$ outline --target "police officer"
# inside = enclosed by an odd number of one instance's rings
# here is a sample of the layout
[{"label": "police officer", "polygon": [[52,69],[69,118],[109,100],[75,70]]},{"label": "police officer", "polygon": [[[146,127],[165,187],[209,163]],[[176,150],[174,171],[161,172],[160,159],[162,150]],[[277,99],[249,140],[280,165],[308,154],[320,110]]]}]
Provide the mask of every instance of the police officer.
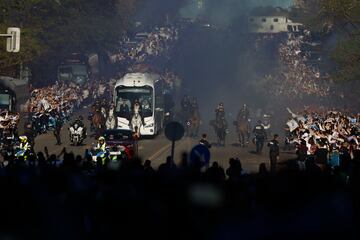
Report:
[{"label": "police officer", "polygon": [[279,143],[277,139],[278,139],[278,134],[274,134],[273,139],[268,143],[268,147],[270,148],[269,154],[270,160],[270,170],[272,174],[275,174],[276,172],[276,167],[277,161],[279,158]]},{"label": "police officer", "polygon": [[225,114],[224,105],[222,102],[220,102],[215,110],[216,115],[216,119],[218,119],[225,118]]},{"label": "police officer", "polygon": [[104,152],[108,151],[108,148],[106,144],[105,139],[103,136],[101,136],[98,138],[98,142],[96,148],[96,149],[100,150]]},{"label": "police officer", "polygon": [[255,135],[256,153],[261,153],[264,145],[264,143],[267,138],[267,134],[262,124],[261,120],[258,120],[257,125],[254,127],[253,132]]},{"label": "police officer", "polygon": [[199,140],[199,144],[206,146],[207,148],[211,148],[211,144],[208,142],[207,138],[207,134],[203,133],[205,134],[202,134],[202,137],[200,141]]},{"label": "police officer", "polygon": [[61,120],[60,116],[57,116],[56,119],[55,124],[54,135],[56,138],[56,145],[60,145],[62,144],[61,141],[61,131],[63,124],[62,120]]}]

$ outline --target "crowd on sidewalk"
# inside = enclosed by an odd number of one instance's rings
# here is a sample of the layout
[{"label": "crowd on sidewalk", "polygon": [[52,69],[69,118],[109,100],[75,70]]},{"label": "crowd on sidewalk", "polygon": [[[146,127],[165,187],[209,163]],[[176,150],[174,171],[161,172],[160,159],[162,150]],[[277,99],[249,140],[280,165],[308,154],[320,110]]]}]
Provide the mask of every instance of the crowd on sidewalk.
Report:
[{"label": "crowd on sidewalk", "polygon": [[327,109],[323,107],[324,108],[314,109],[306,108],[301,112],[295,113],[288,108],[289,113],[291,116],[288,121],[286,128],[288,132],[288,145],[297,143],[299,164],[305,167],[305,163],[309,161],[314,161],[321,166],[324,166],[328,164],[334,169],[342,166],[347,168],[351,160],[354,160],[356,151],[359,151],[360,147],[360,113],[347,113],[336,110]]}]

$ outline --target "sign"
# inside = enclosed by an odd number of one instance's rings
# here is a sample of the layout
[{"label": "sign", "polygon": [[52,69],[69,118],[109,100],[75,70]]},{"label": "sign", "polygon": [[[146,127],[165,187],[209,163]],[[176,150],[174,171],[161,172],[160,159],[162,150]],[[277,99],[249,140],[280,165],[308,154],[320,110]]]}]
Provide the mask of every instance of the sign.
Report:
[{"label": "sign", "polygon": [[20,28],[16,28],[12,27],[7,29],[7,34],[11,35],[11,37],[8,37],[7,40],[7,51],[10,52],[19,52],[20,50]]},{"label": "sign", "polygon": [[185,129],[184,131],[184,127],[180,123],[176,122],[171,122],[167,124],[165,128],[165,136],[171,141],[177,141],[181,139],[184,135]]},{"label": "sign", "polygon": [[290,132],[292,132],[297,128],[299,127],[298,123],[293,119],[289,121],[288,120],[287,124],[289,128]]},{"label": "sign", "polygon": [[192,148],[190,155],[190,159],[191,163],[196,163],[199,161],[200,161],[200,165],[201,167],[206,166],[209,164],[210,158],[210,153],[209,149],[205,145],[199,144]]}]

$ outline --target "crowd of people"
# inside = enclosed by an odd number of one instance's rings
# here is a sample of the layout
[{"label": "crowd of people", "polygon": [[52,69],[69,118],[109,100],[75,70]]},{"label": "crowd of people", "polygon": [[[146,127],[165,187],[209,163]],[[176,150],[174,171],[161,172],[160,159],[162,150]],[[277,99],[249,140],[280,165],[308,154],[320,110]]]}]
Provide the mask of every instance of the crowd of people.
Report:
[{"label": "crowd of people", "polygon": [[0,112],[0,141],[3,142],[4,142],[4,138],[11,137],[13,137],[14,134],[16,134],[18,126],[20,119],[20,114],[16,112],[9,112],[8,110],[4,110]]},{"label": "crowd of people", "polygon": [[359,113],[348,113],[322,108],[317,110],[308,108],[300,113],[295,113],[288,109],[291,117],[287,123],[288,136],[289,138],[288,144],[296,143],[297,147],[298,163],[302,168],[306,168],[306,163],[310,161],[314,161],[321,166],[330,165],[333,169],[341,167],[348,167],[349,162],[355,158],[355,151],[360,150],[360,117]]},{"label": "crowd of people", "polygon": [[172,26],[168,27],[156,27],[149,32],[143,33],[143,35],[137,39],[135,34],[135,40],[132,42],[130,37],[126,35],[123,39],[121,43],[119,52],[113,55],[113,62],[127,62],[131,64],[138,63],[142,63],[146,62],[154,57],[168,57],[169,50],[170,50],[174,43],[178,38],[178,28]]},{"label": "crowd of people", "polygon": [[[309,61],[309,59],[314,58],[312,51],[304,49],[304,45],[316,44],[313,43],[310,35],[306,34],[297,34],[289,33],[285,41],[279,45],[279,54],[280,66],[276,73],[266,75],[267,88],[270,93],[275,96],[285,96],[291,98],[303,98],[307,96],[312,96],[323,97],[328,96],[331,92],[331,85],[328,80],[329,77],[327,73],[322,73],[317,64]],[[320,56],[316,56],[316,61],[321,62],[322,60]]]},{"label": "crowd of people", "polygon": [[354,160],[351,167],[349,180],[343,180],[339,174],[320,170],[315,164],[303,171],[285,170],[274,176],[269,173],[264,163],[260,164],[258,173],[250,174],[243,170],[240,159],[230,159],[228,169],[224,169],[215,161],[204,172],[196,160],[190,161],[185,153],[180,164],[173,163],[170,157],[156,170],[152,166],[152,161],[146,160],[143,164],[139,159],[125,160],[117,165],[110,162],[104,165],[100,161],[95,165],[91,159],[73,155],[64,149],[60,156],[50,155],[45,147],[44,152],[40,152],[24,161],[20,158],[0,169],[0,183],[2,190],[2,217],[0,221],[0,237],[15,239],[33,238],[40,239],[68,239],[99,238],[116,239],[123,236],[130,236],[134,239],[153,236],[162,239],[185,239],[189,236],[205,239],[231,239],[240,237],[246,239],[299,239],[317,237],[349,237],[356,233],[354,224],[359,215],[358,205],[359,179],[359,163]]}]

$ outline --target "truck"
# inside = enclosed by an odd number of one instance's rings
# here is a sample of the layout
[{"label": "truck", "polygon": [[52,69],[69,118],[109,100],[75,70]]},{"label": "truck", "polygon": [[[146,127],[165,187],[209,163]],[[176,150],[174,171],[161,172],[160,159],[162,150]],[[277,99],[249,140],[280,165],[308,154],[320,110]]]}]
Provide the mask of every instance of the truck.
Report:
[{"label": "truck", "polygon": [[82,86],[88,82],[89,82],[90,78],[90,72],[89,60],[87,56],[83,54],[79,53],[72,53],[61,61],[62,62],[58,65],[57,72],[57,78],[59,82],[72,83],[74,83],[80,86]]},{"label": "truck", "polygon": [[15,94],[12,90],[2,86],[0,86],[0,110],[7,110],[11,112],[15,112],[16,110],[16,96]]}]

